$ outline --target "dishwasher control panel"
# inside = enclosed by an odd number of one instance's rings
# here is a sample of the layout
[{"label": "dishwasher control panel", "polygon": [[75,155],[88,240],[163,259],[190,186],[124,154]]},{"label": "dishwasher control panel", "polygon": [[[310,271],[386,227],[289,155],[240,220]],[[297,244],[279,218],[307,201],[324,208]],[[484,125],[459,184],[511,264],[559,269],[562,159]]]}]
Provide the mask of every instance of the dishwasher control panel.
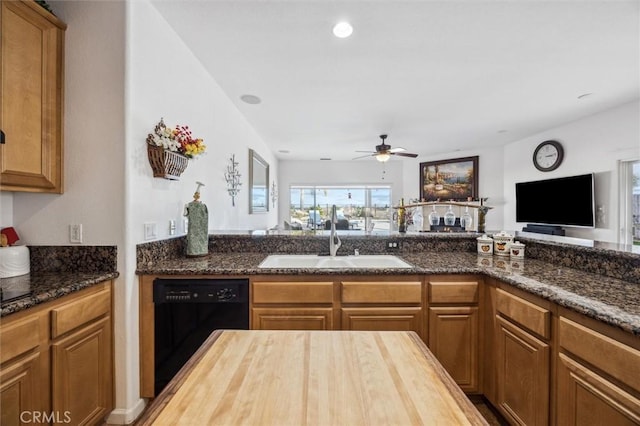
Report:
[{"label": "dishwasher control panel", "polygon": [[153,300],[155,304],[170,303],[248,303],[248,288],[249,284],[248,279],[155,279],[153,289]]}]

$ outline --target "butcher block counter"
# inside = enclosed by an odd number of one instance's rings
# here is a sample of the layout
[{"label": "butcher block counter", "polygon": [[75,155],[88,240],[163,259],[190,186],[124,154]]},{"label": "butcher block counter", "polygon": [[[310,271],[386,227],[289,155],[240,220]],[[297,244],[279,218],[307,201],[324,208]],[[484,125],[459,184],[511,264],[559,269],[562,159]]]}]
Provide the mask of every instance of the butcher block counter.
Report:
[{"label": "butcher block counter", "polygon": [[487,425],[485,421],[414,332],[324,331],[271,331],[219,330],[213,333],[179,373],[153,402],[137,424],[144,425],[244,424],[249,425],[379,425],[398,424]]}]

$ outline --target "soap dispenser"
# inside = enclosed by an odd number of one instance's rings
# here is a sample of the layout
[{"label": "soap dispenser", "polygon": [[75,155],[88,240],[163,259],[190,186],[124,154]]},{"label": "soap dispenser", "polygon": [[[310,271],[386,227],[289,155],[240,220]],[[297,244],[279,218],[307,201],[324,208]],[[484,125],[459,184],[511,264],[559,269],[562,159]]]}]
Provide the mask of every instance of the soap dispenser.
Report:
[{"label": "soap dispenser", "polygon": [[196,182],[198,186],[193,196],[194,200],[186,205],[184,211],[184,216],[188,218],[188,227],[186,241],[186,256],[191,257],[206,256],[208,253],[208,210],[206,205],[199,200],[200,196],[200,187],[205,185],[200,182]]}]

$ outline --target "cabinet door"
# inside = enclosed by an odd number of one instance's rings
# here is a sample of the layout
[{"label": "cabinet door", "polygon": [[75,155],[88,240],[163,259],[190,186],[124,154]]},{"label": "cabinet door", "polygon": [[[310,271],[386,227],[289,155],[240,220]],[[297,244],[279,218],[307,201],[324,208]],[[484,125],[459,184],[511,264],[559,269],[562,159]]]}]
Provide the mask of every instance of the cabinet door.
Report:
[{"label": "cabinet door", "polygon": [[52,344],[52,365],[53,411],[63,413],[68,412],[71,418],[71,424],[95,424],[106,415],[112,407],[112,362],[110,317],[106,317],[68,336],[64,337]]},{"label": "cabinet door", "polygon": [[42,382],[43,376],[40,372],[39,366],[40,362],[40,352],[33,352],[0,371],[0,424],[4,426],[20,425],[26,423],[30,423],[32,419],[31,413],[44,411],[44,406],[40,403],[39,390],[44,386],[48,386],[48,382]]},{"label": "cabinet door", "polygon": [[558,425],[604,425],[611,426],[636,425],[640,424],[640,399],[630,394],[593,371],[564,354],[560,353],[557,371],[558,381],[558,389],[557,400],[559,409],[557,411]]},{"label": "cabinet door", "polygon": [[550,349],[549,345],[533,336],[527,332],[498,316],[496,333],[497,407],[511,423],[523,425],[549,425],[549,381],[550,369],[549,365]]},{"label": "cabinet door", "polygon": [[431,351],[464,392],[478,392],[478,307],[430,307],[429,312],[429,327],[428,344]]},{"label": "cabinet door", "polygon": [[0,177],[2,190],[62,193],[62,137],[63,49],[65,24],[33,2],[3,1],[1,5],[1,56],[0,127],[5,134],[5,143],[0,146]]},{"label": "cabinet door", "polygon": [[342,330],[349,330],[374,331],[414,331],[422,337],[421,326],[421,307],[368,307],[366,308],[342,308]]},{"label": "cabinet door", "polygon": [[252,329],[263,330],[333,330],[333,308],[252,308]]}]

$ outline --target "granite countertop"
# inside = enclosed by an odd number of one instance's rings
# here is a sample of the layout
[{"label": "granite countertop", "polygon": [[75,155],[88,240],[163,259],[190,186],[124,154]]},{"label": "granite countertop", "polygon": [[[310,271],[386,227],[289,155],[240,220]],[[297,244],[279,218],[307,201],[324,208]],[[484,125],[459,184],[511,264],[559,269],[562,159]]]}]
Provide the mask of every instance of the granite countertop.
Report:
[{"label": "granite countertop", "polygon": [[339,275],[349,274],[360,275],[443,274],[473,274],[482,273],[498,279],[528,292],[636,335],[640,336],[640,284],[577,270],[534,259],[516,260],[503,259],[498,256],[479,256],[475,253],[465,252],[425,252],[398,255],[415,267],[408,269],[260,269],[258,265],[267,255],[263,253],[216,253],[200,258],[179,258],[138,266],[137,274],[180,275],[255,275],[284,274]]},{"label": "granite countertop", "polygon": [[0,317],[15,313],[49,301],[54,300],[66,295],[83,289],[107,280],[115,279],[119,276],[118,272],[98,272],[94,273],[82,272],[38,272],[11,278],[3,278],[1,281],[1,287],[3,291],[30,291],[30,294],[15,300],[3,303],[0,309]]}]

